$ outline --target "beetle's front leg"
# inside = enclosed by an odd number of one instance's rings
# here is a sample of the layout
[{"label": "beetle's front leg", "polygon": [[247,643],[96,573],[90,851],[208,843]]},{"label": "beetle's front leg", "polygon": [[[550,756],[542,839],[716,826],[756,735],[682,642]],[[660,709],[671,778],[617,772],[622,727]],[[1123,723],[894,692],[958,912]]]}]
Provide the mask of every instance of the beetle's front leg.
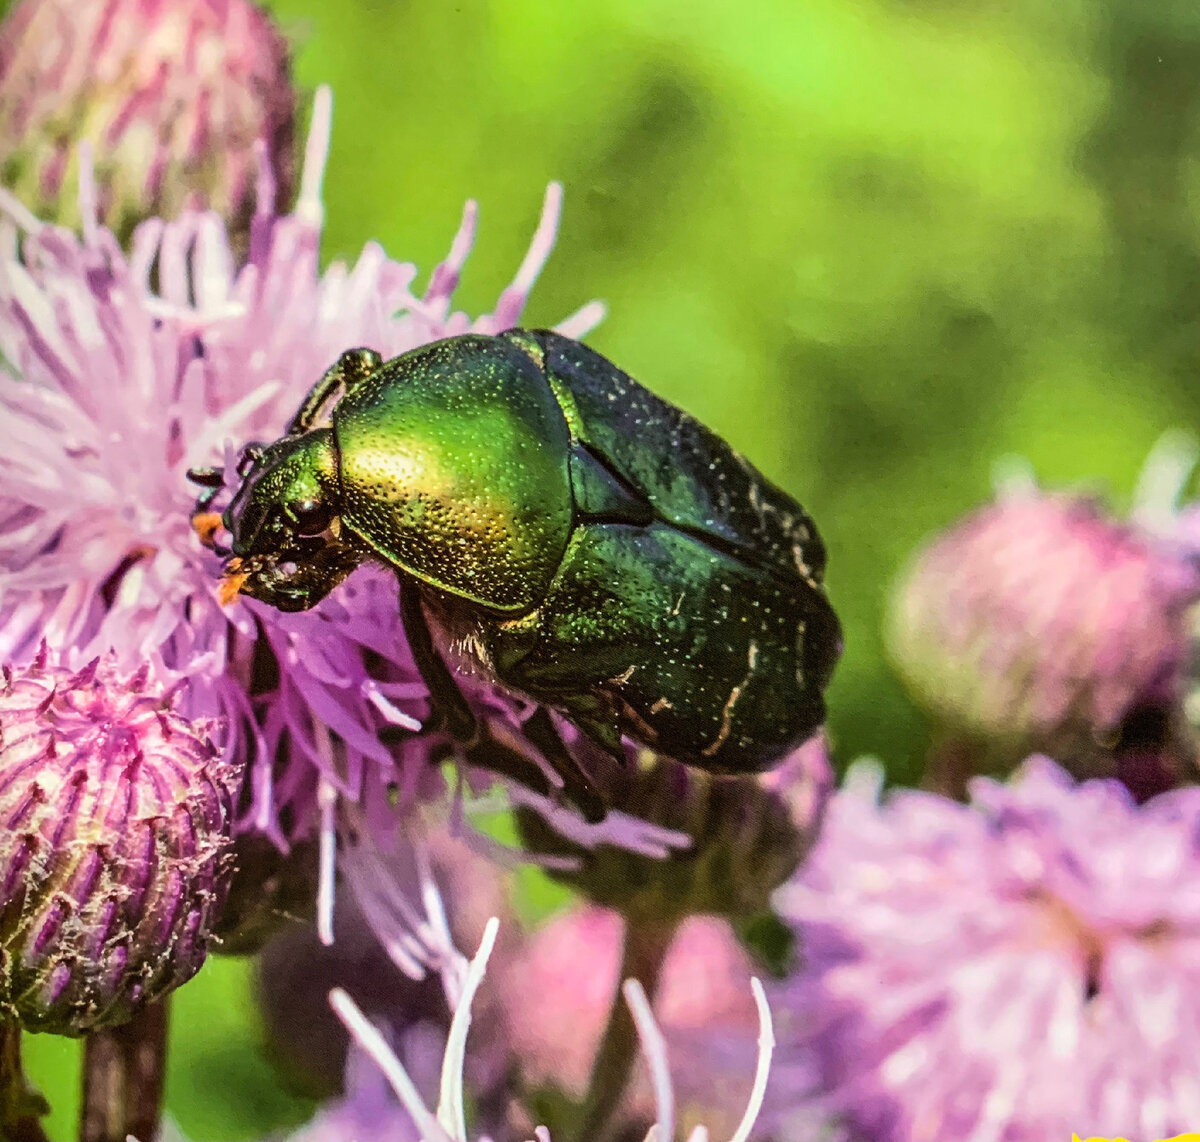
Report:
[{"label": "beetle's front leg", "polygon": [[382,363],[382,356],[372,349],[357,348],[343,352],[335,364],[329,368],[308,393],[287,430],[289,436],[306,432],[313,427],[321,412],[335,395],[339,398],[377,370]]}]

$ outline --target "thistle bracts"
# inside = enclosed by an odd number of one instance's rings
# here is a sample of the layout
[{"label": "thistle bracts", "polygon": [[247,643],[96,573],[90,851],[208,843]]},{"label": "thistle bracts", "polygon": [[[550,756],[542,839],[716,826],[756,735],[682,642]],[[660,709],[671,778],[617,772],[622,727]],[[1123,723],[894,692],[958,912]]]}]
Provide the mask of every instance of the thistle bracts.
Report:
[{"label": "thistle bracts", "polygon": [[148,668],[123,677],[109,661],[95,660],[77,672],[52,665],[44,651],[28,669],[4,671],[0,686],[0,1013],[29,1029],[75,1035],[122,1022],[194,975],[207,955],[211,927],[222,907],[231,868],[230,839],[234,771],[209,743],[206,723],[189,723],[173,711],[170,691],[150,680]]}]

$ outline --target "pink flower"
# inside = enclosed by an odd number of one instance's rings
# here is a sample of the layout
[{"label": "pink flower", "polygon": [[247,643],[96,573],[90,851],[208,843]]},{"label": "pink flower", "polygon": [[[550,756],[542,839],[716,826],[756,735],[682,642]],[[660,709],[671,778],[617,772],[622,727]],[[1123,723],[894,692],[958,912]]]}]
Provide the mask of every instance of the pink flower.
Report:
[{"label": "pink flower", "polygon": [[290,201],[293,181],[293,128],[296,97],[290,81],[287,44],[264,11],[249,0],[21,0],[0,26],[0,180],[43,217],[78,226],[78,190],[83,158],[81,144],[89,145],[96,177],[98,216],[124,240],[138,222],[155,215],[172,218],[185,209],[214,208],[238,234],[244,234],[254,207],[258,146],[262,148],[281,201]]},{"label": "pink flower", "polygon": [[[342,869],[353,891],[338,894],[332,946],[322,946],[314,926],[293,923],[277,934],[264,948],[256,966],[258,1004],[273,1056],[305,1079],[335,1090],[347,1063],[348,1037],[326,1002],[330,987],[340,987],[353,997],[362,1010],[387,1029],[397,1049],[409,1052],[410,1070],[430,1071],[417,1062],[426,1043],[434,1042],[433,1091],[451,1010],[459,995],[467,961],[456,948],[476,944],[491,916],[511,916],[510,885],[496,862],[478,858],[441,827],[422,831],[410,826],[408,841],[395,847],[381,866],[373,869],[370,855],[353,848],[343,858]],[[474,1095],[482,1100],[501,1091],[508,1072],[510,1035],[499,997],[484,995],[472,1014],[473,1049],[467,1073]],[[515,920],[505,923],[497,950],[505,961],[514,953],[521,939]],[[419,912],[411,912],[402,932],[385,914],[397,908],[407,911],[415,901],[437,902]],[[378,890],[385,882],[400,891],[388,895]],[[371,1078],[359,1069],[355,1076],[370,1085]]]},{"label": "pink flower", "polygon": [[1101,779],[1078,785],[1046,758],[1032,758],[1009,785],[975,778],[969,806],[927,793],[897,791],[881,803],[877,777],[858,767],[832,802],[821,841],[803,872],[777,896],[777,906],[802,934],[807,966],[772,992],[782,1042],[766,1121],[780,1121],[816,1094],[830,1111],[843,1115],[851,1137],[879,1142],[941,1142],[946,1139],[1034,1142],[1080,1134],[1160,1139],[1193,1128],[1200,1119],[1200,1076],[1194,1052],[1200,1008],[1200,788],[1165,793],[1139,808],[1121,784]]},{"label": "pink flower", "polygon": [[[485,930],[481,945],[467,972],[446,1043],[442,1064],[436,1113],[431,1112],[408,1071],[381,1031],[370,1023],[346,992],[336,989],[329,994],[331,1006],[347,1028],[358,1049],[373,1060],[384,1075],[414,1127],[415,1137],[427,1142],[468,1142],[464,1100],[463,1063],[473,1000],[481,984],[499,924],[493,919]],[[654,1124],[646,1138],[674,1139],[677,1110],[667,1045],[639,981],[625,980],[621,991],[632,1012],[653,1090],[650,1117]],[[768,1075],[774,1043],[770,1016],[759,980],[748,981],[758,1012],[758,1047],[743,1113],[731,1132],[731,1142],[746,1142],[757,1117]],[[711,1134],[704,1124],[696,1124],[686,1135],[688,1142],[704,1142]],[[312,1142],[348,1142],[350,1135],[331,1132],[310,1136]],[[531,1131],[539,1142],[552,1142],[549,1132],[541,1125]],[[394,1137],[406,1140],[410,1135],[398,1132]],[[686,1060],[679,1069],[690,1074]]]},{"label": "pink flower", "polygon": [[[793,751],[767,774],[734,778],[712,775],[644,750],[631,753],[624,769],[607,776],[605,789],[616,814],[623,810],[629,821],[642,819],[678,850],[625,846],[595,848],[575,830],[565,828],[544,810],[518,813],[519,833],[526,850],[549,861],[550,874],[595,903],[666,926],[695,914],[710,914],[738,922],[760,921],[770,909],[770,895],[795,872],[818,836],[825,805],[834,785],[825,737],[820,734]],[[514,798],[521,805],[528,796],[518,789]]]},{"label": "pink flower", "polygon": [[[584,1096],[593,1060],[618,986],[624,921],[616,912],[593,905],[579,905],[549,921],[507,967],[503,977],[504,1002],[514,1051],[525,1083],[532,1087],[555,1086],[576,1099]],[[652,1006],[671,1055],[687,1062],[676,1070],[675,1091],[679,1112],[686,1125],[704,1122],[718,1134],[732,1131],[749,1095],[758,1024],[750,989],[751,963],[724,919],[695,915],[682,923],[663,964],[660,988]],[[633,1083],[622,1119],[627,1122],[653,1119],[653,1091],[646,1074]]]},{"label": "pink flower", "polygon": [[[382,1070],[365,1052],[356,1049],[350,1055],[345,1068],[344,1094],[322,1105],[308,1122],[286,1136],[286,1142],[420,1142],[420,1134],[410,1114],[397,1099]],[[425,1079],[433,1065],[432,1078],[436,1081],[436,1068],[441,1059],[438,1047],[410,1034],[388,1044],[388,1048],[409,1072]]]}]

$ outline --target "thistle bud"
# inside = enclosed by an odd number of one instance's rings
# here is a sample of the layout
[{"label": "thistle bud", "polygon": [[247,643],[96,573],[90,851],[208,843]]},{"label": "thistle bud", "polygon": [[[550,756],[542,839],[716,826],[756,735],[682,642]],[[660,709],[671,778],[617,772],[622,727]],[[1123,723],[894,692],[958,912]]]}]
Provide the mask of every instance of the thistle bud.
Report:
[{"label": "thistle bud", "polygon": [[[962,769],[1008,769],[1034,748],[1050,753],[1078,775],[1119,775],[1124,749],[1164,751],[1181,723],[1181,703],[1188,649],[1187,611],[1200,595],[1200,574],[1181,548],[1109,516],[1095,501],[1077,496],[1028,493],[985,507],[920,551],[892,595],[888,634],[890,654],[907,686],[949,734],[974,743],[980,759],[962,764]],[[1155,740],[1144,740],[1148,726]]]},{"label": "thistle bud", "polygon": [[608,792],[614,808],[691,837],[691,846],[663,857],[649,856],[606,845],[588,853],[560,837],[542,817],[524,809],[518,817],[525,846],[540,855],[576,857],[578,867],[550,873],[594,901],[630,917],[649,918],[666,925],[702,912],[744,922],[768,914],[771,893],[791,876],[816,839],[832,776],[823,739],[817,738],[799,749],[775,771],[761,777],[716,777],[643,750],[632,770],[618,777]]},{"label": "thistle bud", "polygon": [[30,668],[5,671],[0,682],[0,1012],[31,1030],[74,1035],[121,1023],[195,974],[206,956],[211,926],[220,910],[228,883],[234,768],[219,759],[201,723],[189,723],[173,711],[169,694],[148,680],[148,670],[123,677],[111,662],[97,660],[77,673],[47,664],[44,651]]},{"label": "thistle bud", "polygon": [[208,207],[220,213],[235,232],[247,225],[253,206],[257,141],[263,141],[279,199],[289,196],[293,175],[292,141],[295,106],[286,44],[265,13],[246,0],[21,0],[0,28],[0,181],[43,217],[73,226],[78,224],[80,142],[90,142],[97,181],[99,218],[124,241],[137,223],[150,216],[174,217],[185,207]]},{"label": "thistle bud", "polygon": [[316,841],[308,839],[296,843],[288,853],[282,853],[271,839],[259,832],[245,832],[233,838],[233,871],[223,910],[214,928],[216,941],[212,950],[225,955],[248,955],[258,953],[268,941],[283,929],[313,919],[318,889],[318,850]]}]

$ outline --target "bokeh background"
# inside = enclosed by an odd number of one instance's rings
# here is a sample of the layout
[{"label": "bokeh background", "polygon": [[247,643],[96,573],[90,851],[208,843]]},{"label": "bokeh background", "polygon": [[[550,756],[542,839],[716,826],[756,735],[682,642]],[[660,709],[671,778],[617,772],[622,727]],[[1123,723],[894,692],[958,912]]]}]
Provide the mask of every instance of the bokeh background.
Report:
[{"label": "bokeh background", "polygon": [[[1017,453],[1049,484],[1092,484],[1122,502],[1150,445],[1166,428],[1198,426],[1200,333],[1200,6],[1184,0],[602,0],[455,0],[280,0],[269,5],[293,38],[300,84],[331,83],[335,100],[333,150],[326,180],[327,257],[354,256],[368,238],[428,271],[446,250],[466,197],[481,201],[481,233],[458,299],[469,312],[487,307],[521,258],[549,179],[565,182],[566,210],[558,248],[534,295],[526,321],[547,325],[595,296],[611,311],[589,341],[635,376],[719,430],[813,513],[830,548],[829,587],[847,628],[847,654],[830,694],[832,739],[840,766],[864,752],[880,756],[897,782],[916,774],[925,728],[885,666],[879,632],[886,587],[920,539],[988,496],[994,462]],[[177,998],[168,1103],[191,1138],[254,1138],[306,1116],[312,1105],[283,1094],[261,1053],[246,964],[215,958]],[[42,1036],[30,1043],[31,1071],[57,1105],[50,1129],[67,1138],[73,1129],[76,1048]]]}]

